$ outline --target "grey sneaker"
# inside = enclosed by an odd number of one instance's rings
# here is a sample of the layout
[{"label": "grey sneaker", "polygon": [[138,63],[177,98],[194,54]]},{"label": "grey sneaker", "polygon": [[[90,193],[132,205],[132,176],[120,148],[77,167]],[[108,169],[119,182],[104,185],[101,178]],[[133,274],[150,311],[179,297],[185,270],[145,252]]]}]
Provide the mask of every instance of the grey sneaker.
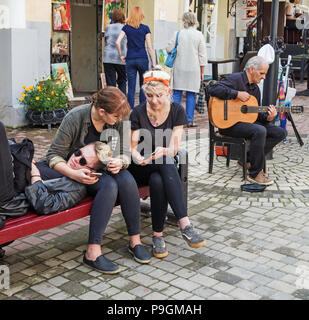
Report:
[{"label": "grey sneaker", "polygon": [[181,231],[182,236],[189,246],[193,248],[198,248],[206,245],[206,241],[195,231],[192,224],[188,224],[184,229],[180,229]]},{"label": "grey sneaker", "polygon": [[153,247],[153,255],[157,258],[163,258],[167,256],[168,254],[168,252],[166,248],[165,242],[163,237],[154,236],[152,237]]}]

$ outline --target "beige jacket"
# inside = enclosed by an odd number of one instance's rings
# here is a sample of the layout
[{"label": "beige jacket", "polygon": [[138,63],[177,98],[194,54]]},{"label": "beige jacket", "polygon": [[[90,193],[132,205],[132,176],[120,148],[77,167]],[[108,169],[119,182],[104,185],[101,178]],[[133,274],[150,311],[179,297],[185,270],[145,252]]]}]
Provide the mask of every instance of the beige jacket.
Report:
[{"label": "beige jacket", "polygon": [[[195,92],[199,92],[200,84],[200,66],[205,66],[207,63],[207,56],[205,38],[201,32],[190,26],[189,28],[180,30],[178,41],[177,54],[172,71],[173,78],[172,83],[172,88],[178,90],[182,90]],[[174,48],[176,39],[176,32],[166,48],[168,53]]]}]

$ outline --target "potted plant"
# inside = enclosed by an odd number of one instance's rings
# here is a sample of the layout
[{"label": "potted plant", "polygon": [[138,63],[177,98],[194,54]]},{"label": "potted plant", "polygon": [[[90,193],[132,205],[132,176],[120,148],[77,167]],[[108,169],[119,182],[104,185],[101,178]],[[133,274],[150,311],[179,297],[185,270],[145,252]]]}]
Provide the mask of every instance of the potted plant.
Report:
[{"label": "potted plant", "polygon": [[51,124],[55,124],[60,123],[65,115],[68,111],[66,89],[68,85],[68,81],[62,81],[56,80],[53,76],[46,79],[43,75],[41,82],[35,79],[36,83],[32,86],[27,87],[23,86],[23,91],[18,101],[25,106],[26,113],[26,117],[32,124],[43,125],[47,124],[50,129]]}]

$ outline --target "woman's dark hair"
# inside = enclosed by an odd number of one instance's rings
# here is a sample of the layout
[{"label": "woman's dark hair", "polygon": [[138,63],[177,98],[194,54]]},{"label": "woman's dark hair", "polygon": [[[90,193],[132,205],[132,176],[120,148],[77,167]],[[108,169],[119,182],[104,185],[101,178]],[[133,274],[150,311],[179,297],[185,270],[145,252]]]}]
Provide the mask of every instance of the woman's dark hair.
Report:
[{"label": "woman's dark hair", "polygon": [[95,107],[98,108],[104,109],[107,113],[112,114],[117,114],[123,118],[130,114],[131,109],[125,95],[122,91],[115,87],[111,86],[107,86],[106,88],[100,90],[92,95],[92,101]]},{"label": "woman's dark hair", "polygon": [[112,21],[115,23],[120,23],[124,24],[125,20],[125,17],[123,11],[119,9],[115,9],[112,14]]}]

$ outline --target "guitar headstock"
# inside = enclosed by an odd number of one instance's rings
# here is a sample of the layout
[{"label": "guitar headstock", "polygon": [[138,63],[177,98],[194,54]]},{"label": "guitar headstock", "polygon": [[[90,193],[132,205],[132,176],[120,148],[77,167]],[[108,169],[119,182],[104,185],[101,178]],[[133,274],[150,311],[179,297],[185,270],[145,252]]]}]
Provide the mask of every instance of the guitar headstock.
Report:
[{"label": "guitar headstock", "polygon": [[290,109],[291,107],[291,112],[294,113],[303,113],[304,111],[304,107],[302,106],[291,106]]}]

